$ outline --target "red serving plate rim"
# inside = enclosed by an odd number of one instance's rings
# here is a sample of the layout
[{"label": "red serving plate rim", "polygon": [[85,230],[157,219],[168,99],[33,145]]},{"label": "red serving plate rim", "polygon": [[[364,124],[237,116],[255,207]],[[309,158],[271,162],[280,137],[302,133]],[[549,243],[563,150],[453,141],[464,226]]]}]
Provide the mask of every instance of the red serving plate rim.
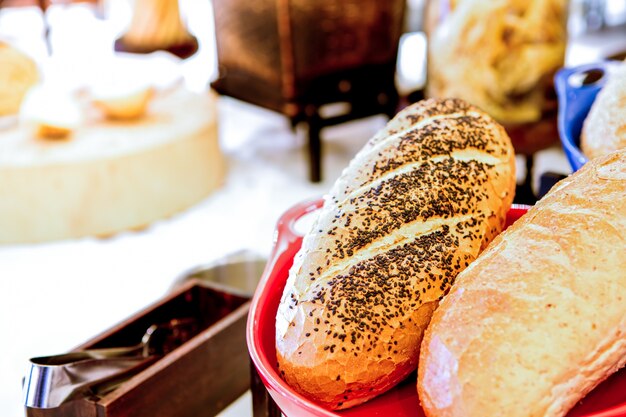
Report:
[{"label": "red serving plate rim", "polygon": [[[267,285],[274,274],[274,269],[278,266],[291,265],[293,257],[300,247],[302,238],[294,229],[295,223],[303,216],[319,209],[323,203],[322,198],[299,203],[287,210],[280,218],[276,227],[273,239],[273,249],[253,298],[248,317],[246,334],[249,353],[261,379],[270,394],[277,402],[288,401],[292,409],[298,409],[311,415],[326,417],[341,416],[341,412],[326,409],[297,393],[282,380],[262,347],[262,333],[257,331],[260,322],[263,318],[263,312],[269,308],[273,309],[270,316],[274,320],[277,308],[268,307],[264,303],[268,296],[269,289]],[[626,417],[626,402],[607,409],[589,414],[579,415],[579,417]],[[512,223],[524,215],[531,206],[513,204],[509,213],[508,223]],[[282,400],[276,399],[275,395],[281,396]]]}]

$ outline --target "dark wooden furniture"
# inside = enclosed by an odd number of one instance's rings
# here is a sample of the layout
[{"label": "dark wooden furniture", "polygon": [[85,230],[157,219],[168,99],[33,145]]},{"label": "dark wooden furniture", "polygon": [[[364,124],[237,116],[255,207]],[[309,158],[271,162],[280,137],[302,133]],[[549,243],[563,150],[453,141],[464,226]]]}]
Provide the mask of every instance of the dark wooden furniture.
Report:
[{"label": "dark wooden furniture", "polygon": [[253,407],[253,417],[281,417],[282,413],[268,392],[261,379],[252,361],[250,361],[251,377],[251,383],[250,387],[252,395]]},{"label": "dark wooden furniture", "polygon": [[[242,0],[213,0],[219,68],[219,78],[211,85],[217,92],[279,112],[289,118],[293,127],[302,122],[307,132],[310,161],[310,179],[318,182],[321,178],[321,149],[320,132],[324,127],[376,114],[395,115],[398,98],[394,80],[399,39],[402,31],[405,0],[393,0],[382,2],[375,0],[324,0],[312,2],[308,0],[261,0],[253,2]],[[341,103],[333,109],[328,104]]]}]

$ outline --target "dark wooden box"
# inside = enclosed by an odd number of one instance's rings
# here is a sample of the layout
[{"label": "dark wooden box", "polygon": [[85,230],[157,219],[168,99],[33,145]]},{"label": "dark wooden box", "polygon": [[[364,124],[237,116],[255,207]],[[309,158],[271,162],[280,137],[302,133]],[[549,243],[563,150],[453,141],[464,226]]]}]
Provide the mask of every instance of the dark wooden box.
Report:
[{"label": "dark wooden box", "polygon": [[87,397],[65,403],[58,407],[43,409],[26,407],[26,415],[30,417],[75,416],[85,417],[162,416],[190,417],[205,416],[214,416],[246,391],[250,384],[249,358],[245,338],[245,329],[249,304],[249,298],[214,284],[193,280],[186,283],[174,292],[130,318],[80,346],[76,350],[122,346],[129,346],[139,343],[146,330],[150,325],[181,317],[198,317],[204,330],[123,383],[111,392],[100,397]]}]

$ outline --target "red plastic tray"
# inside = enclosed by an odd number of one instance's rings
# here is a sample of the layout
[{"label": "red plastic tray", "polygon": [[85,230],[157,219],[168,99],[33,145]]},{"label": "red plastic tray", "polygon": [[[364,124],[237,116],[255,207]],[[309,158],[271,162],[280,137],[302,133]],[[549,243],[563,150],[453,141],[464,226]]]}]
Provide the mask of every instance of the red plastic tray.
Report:
[{"label": "red plastic tray", "polygon": [[[342,411],[327,410],[292,390],[279,376],[276,369],[275,334],[275,318],[277,310],[293,259],[301,245],[302,237],[293,228],[297,220],[321,207],[322,199],[298,204],[287,211],[279,220],[274,238],[274,248],[252,302],[247,325],[247,342],[251,357],[266,388],[283,413],[289,417],[347,416],[354,417],[376,416],[423,417],[424,413],[420,407],[416,389],[416,377],[414,373],[398,386],[377,398],[362,405]],[[626,417],[626,371],[622,370],[601,384],[573,409],[566,417]],[[529,208],[525,206],[514,206],[508,214],[507,225],[511,224],[523,215]]]}]

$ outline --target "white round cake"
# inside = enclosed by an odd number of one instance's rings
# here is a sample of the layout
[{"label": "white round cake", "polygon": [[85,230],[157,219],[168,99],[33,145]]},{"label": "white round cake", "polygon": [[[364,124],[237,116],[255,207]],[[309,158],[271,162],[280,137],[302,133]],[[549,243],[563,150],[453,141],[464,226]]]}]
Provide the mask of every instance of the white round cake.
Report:
[{"label": "white round cake", "polygon": [[198,94],[179,88],[168,93],[157,95],[150,104],[147,113],[140,119],[128,121],[110,121],[102,117],[84,122],[65,140],[45,140],[36,137],[31,129],[23,124],[0,132],[0,243],[29,243],[88,236],[107,236],[123,230],[142,228],[154,221],[174,214],[189,207],[208,196],[222,182],[224,166],[218,144],[215,103],[215,97],[209,93]]}]

